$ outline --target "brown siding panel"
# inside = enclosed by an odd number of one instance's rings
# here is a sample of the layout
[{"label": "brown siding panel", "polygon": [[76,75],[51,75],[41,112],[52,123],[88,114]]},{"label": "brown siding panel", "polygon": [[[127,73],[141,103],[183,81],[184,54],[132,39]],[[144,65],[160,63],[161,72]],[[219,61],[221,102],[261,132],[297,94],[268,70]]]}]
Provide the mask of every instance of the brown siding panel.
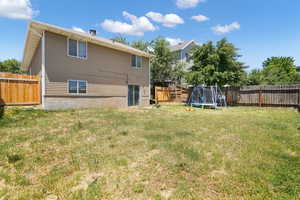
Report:
[{"label": "brown siding panel", "polygon": [[[88,59],[80,59],[71,57],[67,55],[67,38],[64,36],[48,32],[46,32],[46,53],[45,57],[46,61],[46,97],[58,97],[75,96],[68,94],[67,80],[88,80],[88,85],[87,94],[82,95],[88,97],[123,97],[127,98],[127,89],[129,84],[141,86],[141,97],[143,104],[149,100],[149,58],[143,58],[142,68],[138,69],[131,67],[131,54],[88,43]],[[84,102],[88,102],[85,99]],[[109,102],[107,100],[103,102]]]}]

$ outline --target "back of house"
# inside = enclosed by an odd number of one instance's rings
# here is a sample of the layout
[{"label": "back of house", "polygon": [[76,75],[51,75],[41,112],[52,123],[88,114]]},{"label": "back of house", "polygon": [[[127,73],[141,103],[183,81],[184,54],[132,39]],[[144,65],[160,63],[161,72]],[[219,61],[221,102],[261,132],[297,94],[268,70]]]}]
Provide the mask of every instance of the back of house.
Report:
[{"label": "back of house", "polygon": [[30,21],[25,46],[22,64],[22,69],[27,71],[29,75],[41,75],[41,103],[44,109],[58,109],[88,107],[111,106],[123,107],[141,105],[148,105],[150,97],[150,68],[149,63],[150,55],[135,48],[96,36],[94,31],[90,33],[83,33],[35,21]]}]

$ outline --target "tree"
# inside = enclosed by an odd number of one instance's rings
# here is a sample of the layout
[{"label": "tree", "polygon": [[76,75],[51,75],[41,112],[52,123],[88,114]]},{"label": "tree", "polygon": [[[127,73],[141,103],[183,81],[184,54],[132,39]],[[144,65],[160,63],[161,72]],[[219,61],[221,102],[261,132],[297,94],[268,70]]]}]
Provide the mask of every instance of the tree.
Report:
[{"label": "tree", "polygon": [[252,70],[249,74],[248,72],[247,78],[247,80],[246,84],[249,85],[259,85],[263,83],[264,81],[264,79],[262,71],[258,69],[256,69]]},{"label": "tree", "polygon": [[157,38],[157,39],[151,42],[151,46],[148,48],[152,49],[151,52],[154,55],[151,59],[151,82],[153,83],[171,81],[176,82],[180,82],[182,77],[184,76],[184,74],[183,70],[184,66],[180,64],[175,61],[175,53],[171,52],[172,51],[168,48],[169,44],[166,40],[161,38]]},{"label": "tree", "polygon": [[180,84],[182,81],[182,79],[184,79],[186,71],[185,73],[184,69],[186,68],[186,64],[185,63],[181,63],[175,62],[175,64],[173,66],[171,76],[171,80],[175,82]]},{"label": "tree", "polygon": [[187,74],[186,78],[189,84],[196,85],[200,84],[211,85],[216,85],[214,84],[223,85],[229,84],[232,85],[237,85],[241,84],[242,80],[245,75],[244,69],[246,68],[243,63],[238,61],[238,59],[240,56],[237,52],[238,49],[231,43],[229,43],[225,38],[219,41],[214,45],[212,41],[210,41],[198,47],[195,47],[191,52],[192,54],[190,58],[193,62],[193,65],[190,70]]},{"label": "tree", "polygon": [[21,63],[15,59],[10,59],[6,60],[2,62],[0,62],[0,72],[5,72],[18,73],[20,73],[18,74],[23,73],[21,69],[20,70]]},{"label": "tree", "polygon": [[169,43],[165,40],[161,38],[158,38],[152,42],[153,53],[153,57],[151,59],[151,81],[152,83],[157,82],[163,82],[171,79],[171,75],[172,67],[174,59],[174,56],[168,47]]},{"label": "tree", "polygon": [[111,39],[112,41],[120,43],[127,45],[129,45],[129,43],[126,38],[121,35],[117,36]]},{"label": "tree", "polygon": [[133,47],[142,51],[149,52],[149,49],[150,43],[143,40],[138,40],[140,41],[135,41],[130,45]]},{"label": "tree", "polygon": [[295,65],[295,61],[294,58],[290,57],[271,57],[264,61],[263,64],[262,74],[263,76],[263,84],[275,85],[288,84],[293,84],[298,82],[299,83],[297,80],[299,75],[298,75],[297,71],[298,67]]}]

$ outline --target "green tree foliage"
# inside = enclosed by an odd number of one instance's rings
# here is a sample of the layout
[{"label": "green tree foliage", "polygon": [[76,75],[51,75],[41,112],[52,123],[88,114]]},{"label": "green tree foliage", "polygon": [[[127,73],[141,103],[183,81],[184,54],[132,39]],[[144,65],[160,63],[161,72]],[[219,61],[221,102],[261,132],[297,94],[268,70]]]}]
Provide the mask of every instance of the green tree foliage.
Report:
[{"label": "green tree foliage", "polygon": [[294,58],[290,57],[272,57],[263,62],[262,76],[263,74],[263,84],[275,85],[288,84],[292,84],[297,83],[298,74],[297,71],[297,65],[296,67]]},{"label": "green tree foliage", "polygon": [[6,60],[2,62],[0,62],[0,72],[4,72],[17,73],[23,73],[21,69],[20,70],[21,63],[15,59],[10,59]]},{"label": "green tree foliage", "polygon": [[300,78],[299,67],[297,67],[294,63],[294,58],[290,57],[272,57],[267,59],[263,62],[263,66],[261,70],[256,69],[251,71],[252,72],[248,73],[247,80],[247,84],[250,85],[279,85],[296,84],[300,84]]},{"label": "green tree foliage", "polygon": [[185,77],[186,72],[183,70],[186,68],[186,64],[185,63],[181,63],[175,62],[175,64],[173,66],[172,71],[172,75],[171,79],[175,82],[180,84]]},{"label": "green tree foliage", "polygon": [[112,41],[120,43],[127,45],[129,45],[129,43],[126,38],[120,35],[118,36],[117,36],[111,39]]},{"label": "green tree foliage", "polygon": [[297,73],[296,78],[296,84],[300,84],[300,66],[297,66],[296,69]]},{"label": "green tree foliage", "polygon": [[169,80],[171,80],[172,76],[172,69],[174,62],[175,55],[171,52],[169,48],[168,49],[169,44],[167,41],[161,38],[158,38],[152,42],[152,47],[153,51],[152,52],[153,56],[151,59],[151,79],[152,83],[159,82],[163,82]]},{"label": "green tree foliage", "polygon": [[130,45],[133,47],[142,51],[149,52],[149,49],[150,43],[143,40],[138,40],[140,41],[135,41]]},{"label": "green tree foliage", "polygon": [[202,84],[211,85],[216,85],[214,84],[223,85],[227,85],[225,84],[234,85],[240,85],[245,75],[244,69],[246,68],[243,63],[238,61],[238,59],[240,56],[237,52],[238,49],[231,43],[229,43],[225,38],[219,41],[218,41],[216,45],[211,41],[208,42],[198,47],[195,47],[191,52],[192,54],[190,58],[194,63],[186,77],[189,84],[196,85]]},{"label": "green tree foliage", "polygon": [[248,72],[247,80],[246,84],[249,85],[259,85],[263,83],[264,81],[264,77],[262,71],[258,69],[256,69],[252,70],[249,74]]},{"label": "green tree foliage", "polygon": [[177,63],[175,58],[176,54],[169,49],[169,42],[162,38],[157,38],[156,40],[152,41],[150,46],[151,52],[149,52],[153,55],[151,59],[151,82],[154,83],[169,81],[177,82],[180,83],[182,78],[184,77],[184,64]]}]

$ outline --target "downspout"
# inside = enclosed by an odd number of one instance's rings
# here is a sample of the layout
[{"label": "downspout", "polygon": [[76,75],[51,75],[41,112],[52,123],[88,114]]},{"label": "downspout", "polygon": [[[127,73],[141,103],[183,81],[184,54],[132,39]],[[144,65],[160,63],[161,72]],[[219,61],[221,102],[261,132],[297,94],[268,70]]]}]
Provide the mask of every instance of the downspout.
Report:
[{"label": "downspout", "polygon": [[45,63],[45,31],[43,31],[42,36],[42,57],[41,74],[42,90],[41,94],[42,96],[41,95],[42,101],[42,108],[45,109],[45,96],[46,84],[45,80],[46,82],[46,78]]}]

